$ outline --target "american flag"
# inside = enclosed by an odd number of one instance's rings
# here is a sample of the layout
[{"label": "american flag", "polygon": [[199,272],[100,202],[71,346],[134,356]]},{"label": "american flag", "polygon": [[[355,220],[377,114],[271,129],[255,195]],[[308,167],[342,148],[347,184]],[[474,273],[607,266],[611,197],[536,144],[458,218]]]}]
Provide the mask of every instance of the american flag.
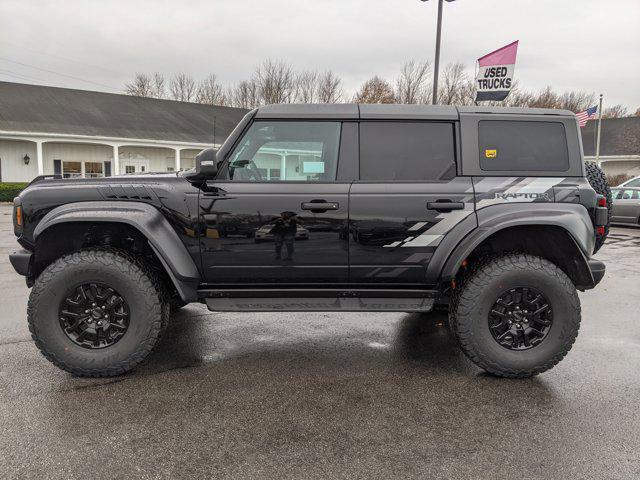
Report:
[{"label": "american flag", "polygon": [[593,119],[594,119],[598,108],[597,106],[593,106],[588,108],[584,111],[577,113],[576,116],[579,122],[579,125],[581,128],[585,126],[588,120]]}]

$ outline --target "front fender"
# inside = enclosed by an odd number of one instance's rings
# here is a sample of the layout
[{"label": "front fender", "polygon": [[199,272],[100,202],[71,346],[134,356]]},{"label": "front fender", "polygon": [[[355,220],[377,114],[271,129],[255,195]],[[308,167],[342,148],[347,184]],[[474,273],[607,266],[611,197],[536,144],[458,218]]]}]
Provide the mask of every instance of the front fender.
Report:
[{"label": "front fender", "polygon": [[47,213],[34,229],[34,240],[49,228],[55,225],[71,222],[102,222],[125,223],[137,229],[145,237],[160,260],[184,301],[195,301],[197,297],[197,286],[200,281],[200,274],[193,260],[175,231],[160,211],[151,205],[140,202],[105,201],[95,202],[90,201],[65,204],[54,209]]}]

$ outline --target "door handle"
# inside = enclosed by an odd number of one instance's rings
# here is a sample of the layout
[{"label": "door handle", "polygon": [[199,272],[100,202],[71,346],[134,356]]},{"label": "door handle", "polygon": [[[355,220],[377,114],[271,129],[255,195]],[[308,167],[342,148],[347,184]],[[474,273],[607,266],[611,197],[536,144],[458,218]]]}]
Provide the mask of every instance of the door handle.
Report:
[{"label": "door handle", "polygon": [[463,210],[465,206],[464,202],[453,202],[445,200],[440,200],[433,202],[427,202],[427,209],[434,210],[439,212],[443,212],[455,210]]},{"label": "door handle", "polygon": [[300,207],[304,210],[310,210],[314,212],[321,212],[329,210],[339,210],[339,202],[327,202],[323,200],[313,200],[309,202],[303,202]]}]

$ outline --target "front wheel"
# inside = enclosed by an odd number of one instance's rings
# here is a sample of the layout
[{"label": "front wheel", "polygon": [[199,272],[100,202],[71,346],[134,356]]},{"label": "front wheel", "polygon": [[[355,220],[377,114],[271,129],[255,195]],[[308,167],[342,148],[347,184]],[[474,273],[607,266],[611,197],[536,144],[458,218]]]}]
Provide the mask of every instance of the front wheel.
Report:
[{"label": "front wheel", "polygon": [[123,252],[107,250],[84,250],[61,257],[46,268],[37,279],[30,294],[27,313],[30,330],[36,345],[45,357],[57,366],[77,376],[98,377],[108,377],[126,373],[144,360],[156,344],[168,318],[168,306],[161,285],[152,272]]},{"label": "front wheel", "polygon": [[454,292],[450,309],[450,326],[463,352],[476,364],[488,372],[497,376],[515,378],[525,378],[541,373],[555,366],[570,350],[577,336],[580,324],[580,304],[574,285],[564,272],[546,259],[525,254],[510,254],[479,263],[461,283],[460,288]]}]

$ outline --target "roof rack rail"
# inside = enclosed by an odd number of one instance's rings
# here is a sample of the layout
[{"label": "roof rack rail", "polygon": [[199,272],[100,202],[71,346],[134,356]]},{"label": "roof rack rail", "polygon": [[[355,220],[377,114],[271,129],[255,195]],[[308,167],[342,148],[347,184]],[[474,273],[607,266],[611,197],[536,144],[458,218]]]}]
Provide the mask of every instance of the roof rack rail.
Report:
[{"label": "roof rack rail", "polygon": [[35,177],[26,187],[31,186],[31,185],[40,181],[48,178],[61,179],[63,178],[62,174],[47,174],[45,175],[40,175]]}]

